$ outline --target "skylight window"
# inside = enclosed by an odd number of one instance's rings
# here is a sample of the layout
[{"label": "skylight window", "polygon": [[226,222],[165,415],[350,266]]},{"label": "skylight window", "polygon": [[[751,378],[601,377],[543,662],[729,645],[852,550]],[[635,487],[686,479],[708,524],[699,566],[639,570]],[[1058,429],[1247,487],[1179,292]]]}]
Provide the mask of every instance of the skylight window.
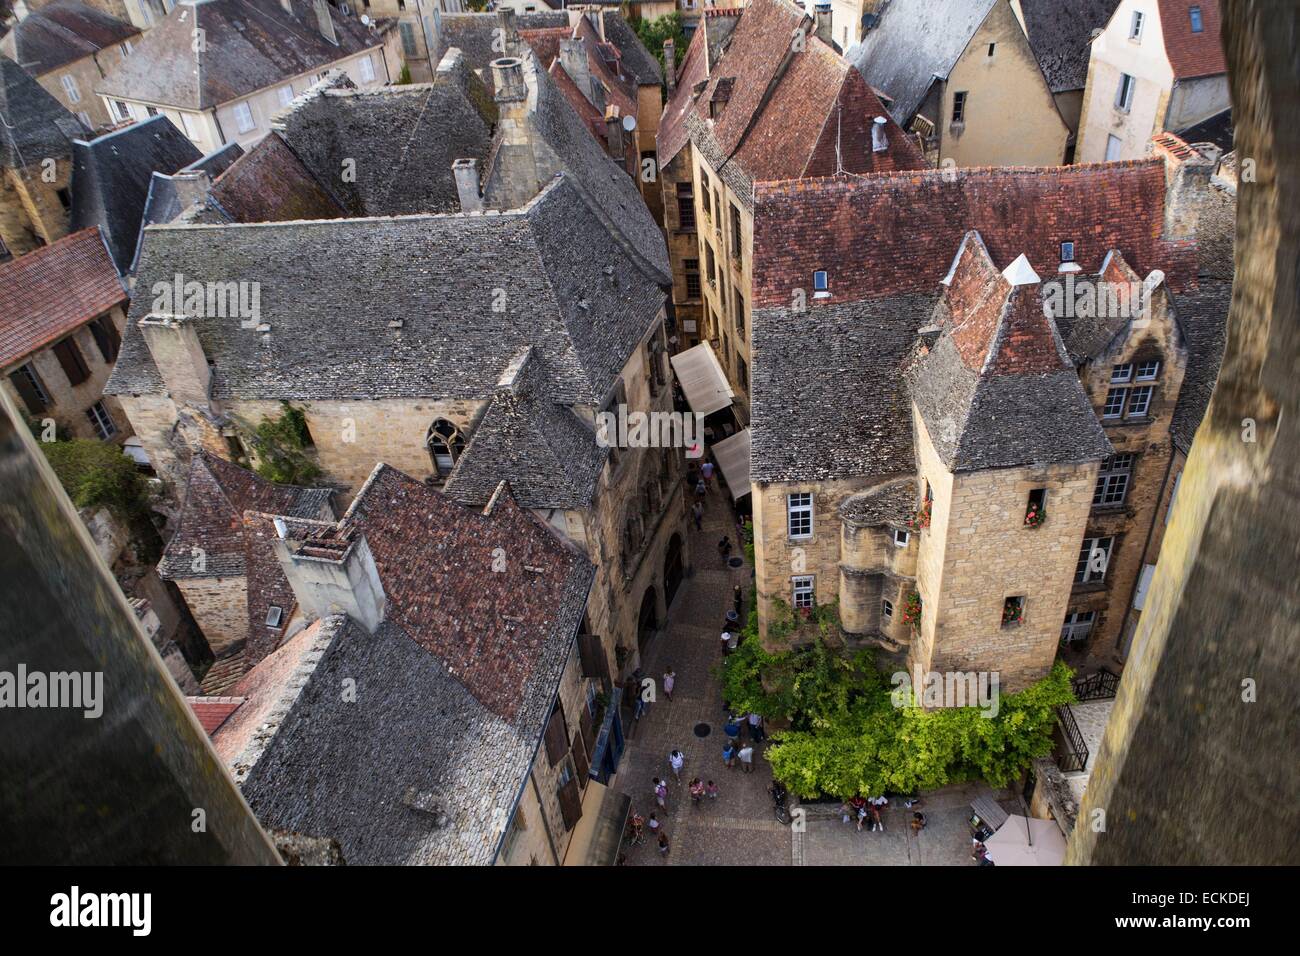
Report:
[{"label": "skylight window", "polygon": [[1203,32],[1203,21],[1201,8],[1198,6],[1193,6],[1188,9],[1192,33],[1198,33]]},{"label": "skylight window", "polygon": [[816,297],[824,297],[829,295],[828,271],[820,270],[814,272],[814,292]]}]

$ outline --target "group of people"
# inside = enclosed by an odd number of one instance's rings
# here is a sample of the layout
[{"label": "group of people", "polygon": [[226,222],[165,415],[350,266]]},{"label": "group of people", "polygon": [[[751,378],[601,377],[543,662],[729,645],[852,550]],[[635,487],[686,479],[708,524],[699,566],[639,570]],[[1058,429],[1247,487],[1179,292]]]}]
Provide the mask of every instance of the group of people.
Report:
[{"label": "group of people", "polygon": [[858,795],[845,802],[841,809],[842,819],[845,824],[856,820],[856,828],[859,832],[863,829],[864,823],[869,823],[869,832],[884,831],[882,812],[889,804],[888,798],[884,796],[864,797]]},{"label": "group of people", "polygon": [[[631,844],[635,846],[645,842],[647,828],[662,857],[667,856],[670,851],[669,839],[658,816],[659,811],[668,812],[668,781],[657,776],[652,779],[652,792],[657,810],[650,813],[648,818],[641,816],[635,809],[631,812],[628,824]],[[713,780],[704,781],[697,776],[688,781],[687,789],[693,805],[698,808],[703,801],[718,799],[719,789]],[[675,747],[668,756],[668,762],[675,780],[680,784],[685,755]]]},{"label": "group of people", "polygon": [[[754,744],[764,740],[763,719],[758,713],[751,713],[745,716],[730,715],[724,727],[725,740],[722,754],[725,766],[732,770],[739,761],[742,772],[751,773],[754,769]],[[748,740],[743,743],[740,739],[742,729],[748,727]]]}]

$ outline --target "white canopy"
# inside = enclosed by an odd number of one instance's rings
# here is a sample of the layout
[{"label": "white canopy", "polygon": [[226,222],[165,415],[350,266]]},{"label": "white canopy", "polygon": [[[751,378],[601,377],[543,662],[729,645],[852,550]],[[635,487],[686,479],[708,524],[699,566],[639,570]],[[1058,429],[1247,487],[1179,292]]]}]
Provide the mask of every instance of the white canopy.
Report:
[{"label": "white canopy", "polygon": [[1031,818],[1012,813],[997,832],[984,841],[989,856],[997,866],[1062,866],[1066,848],[1066,840],[1056,821]]},{"label": "white canopy", "polygon": [[738,500],[745,495],[750,493],[750,459],[751,445],[749,428],[745,428],[711,447],[712,454],[727,483],[734,501]]},{"label": "white canopy", "polygon": [[703,343],[672,356],[670,361],[688,403],[693,411],[706,416],[733,404],[734,392],[728,383],[720,363],[708,342]]}]

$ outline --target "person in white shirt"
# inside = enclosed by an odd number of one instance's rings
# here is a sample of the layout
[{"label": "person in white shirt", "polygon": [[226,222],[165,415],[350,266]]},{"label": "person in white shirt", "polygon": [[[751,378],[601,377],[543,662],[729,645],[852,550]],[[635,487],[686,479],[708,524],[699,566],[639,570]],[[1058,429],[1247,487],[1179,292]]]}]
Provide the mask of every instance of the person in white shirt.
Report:
[{"label": "person in white shirt", "polygon": [[669,756],[669,762],[676,779],[680,782],[680,777],[684,762],[684,755],[680,750],[674,749]]}]

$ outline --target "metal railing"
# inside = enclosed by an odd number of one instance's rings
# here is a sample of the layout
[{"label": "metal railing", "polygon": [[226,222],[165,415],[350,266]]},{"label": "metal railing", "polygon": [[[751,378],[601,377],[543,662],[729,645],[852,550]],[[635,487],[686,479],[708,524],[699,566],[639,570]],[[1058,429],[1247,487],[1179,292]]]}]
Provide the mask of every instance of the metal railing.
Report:
[{"label": "metal railing", "polygon": [[1068,706],[1057,707],[1058,725],[1065,746],[1056,756],[1056,763],[1063,772],[1082,771],[1086,768],[1090,754],[1081,732]]},{"label": "metal railing", "polygon": [[1082,702],[1096,700],[1115,699],[1120,679],[1119,676],[1105,669],[1102,669],[1086,677],[1076,679],[1071,683],[1077,701]]}]

